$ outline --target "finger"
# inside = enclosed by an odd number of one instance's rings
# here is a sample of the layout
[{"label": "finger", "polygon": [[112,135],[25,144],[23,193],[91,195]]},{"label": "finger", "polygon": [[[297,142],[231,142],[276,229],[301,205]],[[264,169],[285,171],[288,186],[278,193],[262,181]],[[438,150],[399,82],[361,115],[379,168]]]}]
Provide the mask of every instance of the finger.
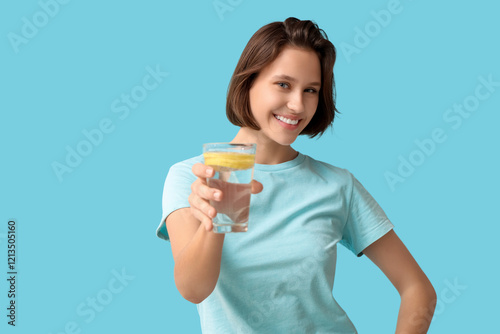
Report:
[{"label": "finger", "polygon": [[213,229],[212,219],[208,217],[199,210],[195,208],[191,207],[191,213],[196,219],[200,221],[200,222],[204,227],[207,231],[209,231]]},{"label": "finger", "polygon": [[188,198],[191,208],[198,210],[210,219],[215,217],[217,213],[216,209],[212,206],[207,201],[192,193]]},{"label": "finger", "polygon": [[223,197],[222,191],[218,190],[220,189],[212,188],[208,187],[201,179],[199,179],[193,183],[191,187],[192,192],[196,194],[200,197],[206,200],[208,200],[221,201]]},{"label": "finger", "polygon": [[213,168],[209,166],[207,166],[201,163],[197,163],[193,165],[192,170],[193,174],[194,174],[198,177],[203,179],[208,177],[209,178],[214,176],[214,172],[215,173]]},{"label": "finger", "polygon": [[263,184],[255,180],[252,180],[251,185],[251,192],[252,194],[256,194],[260,193],[263,189]]}]

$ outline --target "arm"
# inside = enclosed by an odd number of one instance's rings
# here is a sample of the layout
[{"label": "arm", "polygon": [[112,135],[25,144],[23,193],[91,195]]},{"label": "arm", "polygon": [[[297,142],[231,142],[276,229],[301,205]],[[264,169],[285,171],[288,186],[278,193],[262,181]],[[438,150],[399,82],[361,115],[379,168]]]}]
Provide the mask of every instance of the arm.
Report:
[{"label": "arm", "polygon": [[224,234],[216,234],[207,230],[203,224],[192,215],[189,208],[184,208],[171,213],[167,218],[166,223],[171,243],[174,260],[174,278],[178,290],[185,299],[193,303],[199,303],[209,296],[215,287],[219,275]]},{"label": "arm", "polygon": [[[221,200],[223,195],[218,189],[208,188],[205,177],[213,177],[214,173],[213,169],[200,163],[193,166],[192,171],[198,178],[191,186],[192,192],[189,198],[190,208],[185,208],[174,211],[166,218],[166,225],[169,235],[175,264],[174,269],[174,277],[177,288],[183,297],[190,302],[199,303],[211,294],[216,285],[219,276],[224,234],[217,234],[212,232],[212,218],[216,216],[216,209],[209,204],[209,200]],[[256,181],[252,181],[252,193],[259,193],[262,189],[262,185]],[[219,193],[219,198],[215,195]]]},{"label": "arm", "polygon": [[435,291],[430,282],[417,263],[395,232],[392,230],[381,238],[366,248],[363,252],[373,263],[378,266],[391,282],[397,290],[401,298],[401,303],[397,321],[396,334],[416,334],[427,333],[434,311],[437,299]]}]

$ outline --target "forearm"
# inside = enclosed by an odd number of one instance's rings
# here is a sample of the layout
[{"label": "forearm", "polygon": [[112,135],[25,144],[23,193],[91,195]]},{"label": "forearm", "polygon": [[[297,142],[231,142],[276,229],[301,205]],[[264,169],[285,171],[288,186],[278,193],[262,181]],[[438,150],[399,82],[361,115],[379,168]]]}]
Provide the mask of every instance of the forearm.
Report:
[{"label": "forearm", "polygon": [[431,284],[427,283],[411,288],[401,294],[401,303],[398,316],[396,334],[418,334],[427,333],[429,327],[432,319],[436,303],[436,294]]},{"label": "forearm", "polygon": [[175,260],[174,275],[175,281],[177,288],[183,297],[189,301],[195,303],[199,303],[209,296],[215,287],[219,276],[223,243],[224,239],[224,234],[217,234],[206,230],[201,224],[192,239]]}]

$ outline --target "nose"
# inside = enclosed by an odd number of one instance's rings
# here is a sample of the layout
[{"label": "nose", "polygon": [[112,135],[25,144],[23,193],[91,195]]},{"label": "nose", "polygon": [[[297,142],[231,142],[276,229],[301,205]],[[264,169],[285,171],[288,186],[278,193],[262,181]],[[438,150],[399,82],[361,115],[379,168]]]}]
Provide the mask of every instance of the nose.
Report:
[{"label": "nose", "polygon": [[289,99],[287,105],[288,109],[296,113],[300,113],[304,111],[305,108],[304,103],[302,92],[298,91],[289,94]]}]

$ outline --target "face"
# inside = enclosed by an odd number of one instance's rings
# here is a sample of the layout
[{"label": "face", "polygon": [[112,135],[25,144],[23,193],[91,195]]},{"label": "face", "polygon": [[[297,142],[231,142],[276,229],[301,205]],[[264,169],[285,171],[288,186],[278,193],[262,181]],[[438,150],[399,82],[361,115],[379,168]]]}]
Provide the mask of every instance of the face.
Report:
[{"label": "face", "polygon": [[314,51],[290,47],[285,47],[274,61],[261,70],[249,91],[250,107],[253,115],[261,129],[257,134],[260,143],[272,142],[282,145],[291,145],[300,133],[307,125],[314,115],[318,105],[319,97],[319,91],[321,87],[321,68],[319,58]]}]

